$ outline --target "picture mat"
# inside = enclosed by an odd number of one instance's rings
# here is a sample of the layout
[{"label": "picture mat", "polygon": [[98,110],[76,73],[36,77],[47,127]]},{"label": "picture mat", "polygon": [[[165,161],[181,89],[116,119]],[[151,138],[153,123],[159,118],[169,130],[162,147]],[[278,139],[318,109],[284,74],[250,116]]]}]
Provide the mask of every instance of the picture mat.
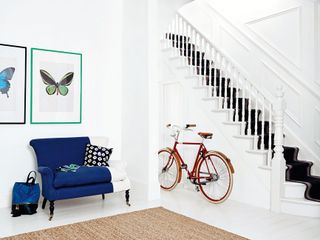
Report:
[{"label": "picture mat", "polygon": [[[32,61],[32,79],[31,102],[31,107],[32,111],[31,116],[31,123],[81,123],[81,58],[81,54],[69,53],[48,50],[36,49],[31,49]],[[69,96],[73,96],[73,98],[67,97],[67,99],[71,100],[73,111],[67,111],[63,107],[59,112],[55,106],[55,111],[44,111],[44,106],[40,104],[41,100],[41,97],[45,96],[46,92],[46,86],[43,82],[40,73],[40,69],[44,66],[51,66],[50,68],[54,72],[51,74],[49,69],[49,73],[55,78],[56,81],[60,81],[62,76],[62,72],[69,67],[65,67],[61,70],[57,70],[57,66],[69,66],[73,66],[74,73],[73,80],[70,86],[68,86],[69,92],[74,92]],[[56,102],[57,106],[64,103],[63,99]],[[56,99],[57,96],[46,96],[45,100],[49,97]],[[58,95],[59,98],[64,98],[65,96]],[[54,104],[54,99],[50,103]]]}]

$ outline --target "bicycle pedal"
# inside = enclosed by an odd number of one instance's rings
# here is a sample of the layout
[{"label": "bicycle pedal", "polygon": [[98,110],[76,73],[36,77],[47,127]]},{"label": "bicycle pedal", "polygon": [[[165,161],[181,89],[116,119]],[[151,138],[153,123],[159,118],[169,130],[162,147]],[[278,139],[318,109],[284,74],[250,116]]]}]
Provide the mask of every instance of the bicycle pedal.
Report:
[{"label": "bicycle pedal", "polygon": [[200,186],[198,185],[205,185],[208,183],[206,182],[199,182],[195,180],[192,182],[194,185]]},{"label": "bicycle pedal", "polygon": [[198,193],[200,191],[199,186],[196,186],[195,189]]},{"label": "bicycle pedal", "polygon": [[198,185],[206,185],[208,183],[206,182],[199,182]]},{"label": "bicycle pedal", "polygon": [[182,169],[187,169],[187,164],[183,164],[179,167]]}]

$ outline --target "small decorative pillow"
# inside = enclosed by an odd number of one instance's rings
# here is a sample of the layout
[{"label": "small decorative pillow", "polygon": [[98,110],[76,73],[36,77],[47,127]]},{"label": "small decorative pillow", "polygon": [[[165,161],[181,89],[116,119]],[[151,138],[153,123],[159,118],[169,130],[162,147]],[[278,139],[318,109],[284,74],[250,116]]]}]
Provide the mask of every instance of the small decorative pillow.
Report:
[{"label": "small decorative pillow", "polygon": [[87,166],[109,166],[108,161],[112,153],[113,149],[111,148],[109,149],[105,147],[96,146],[96,145],[87,144],[86,147],[84,165]]}]

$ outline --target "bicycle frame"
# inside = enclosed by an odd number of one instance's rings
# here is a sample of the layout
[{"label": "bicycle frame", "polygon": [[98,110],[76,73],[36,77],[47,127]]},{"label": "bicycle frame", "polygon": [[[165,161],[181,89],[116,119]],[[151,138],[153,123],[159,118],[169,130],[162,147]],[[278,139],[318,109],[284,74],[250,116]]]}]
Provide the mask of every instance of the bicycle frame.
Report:
[{"label": "bicycle frame", "polygon": [[180,145],[198,145],[199,147],[194,164],[193,165],[192,171],[189,171],[189,169],[187,167],[183,169],[185,169],[188,175],[188,179],[192,180],[196,179],[205,178],[207,177],[196,177],[196,170],[199,163],[202,157],[205,156],[208,151],[202,141],[201,143],[198,142],[180,142],[176,140],[173,147],[173,151],[172,154],[176,154],[176,155],[181,163],[182,165],[186,166],[186,165],[178,150],[177,146]]},{"label": "bicycle frame", "polygon": [[[202,142],[191,142],[179,141],[179,136],[181,131],[192,131],[189,127],[196,127],[196,124],[187,124],[183,127],[176,125],[167,124],[167,128],[173,131],[170,135],[175,140],[172,148],[168,147],[162,149],[158,151],[159,161],[159,182],[162,189],[170,191],[175,188],[178,183],[180,183],[182,176],[182,169],[186,170],[187,178],[192,184],[196,185],[196,190],[201,191],[206,198],[211,202],[216,203],[220,203],[226,200],[229,196],[231,192],[233,184],[233,176],[234,170],[230,160],[223,152],[208,150],[204,144],[204,139],[211,139],[213,134],[209,132],[199,132],[198,135],[202,138]],[[197,146],[198,150],[194,160],[192,168],[189,169],[178,149],[178,145],[188,145]],[[212,189],[218,189],[215,191]]]}]

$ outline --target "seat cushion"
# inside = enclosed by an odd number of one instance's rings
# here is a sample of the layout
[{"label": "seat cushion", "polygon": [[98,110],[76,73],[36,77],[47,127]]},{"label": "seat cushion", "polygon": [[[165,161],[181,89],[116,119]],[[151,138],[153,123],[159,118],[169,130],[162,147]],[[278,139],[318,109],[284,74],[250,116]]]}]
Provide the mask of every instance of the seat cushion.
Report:
[{"label": "seat cushion", "polygon": [[82,166],[75,172],[61,172],[57,171],[55,174],[54,185],[55,188],[70,187],[93,184],[98,183],[110,183],[111,181],[111,175],[109,169],[105,167],[92,167]]}]

